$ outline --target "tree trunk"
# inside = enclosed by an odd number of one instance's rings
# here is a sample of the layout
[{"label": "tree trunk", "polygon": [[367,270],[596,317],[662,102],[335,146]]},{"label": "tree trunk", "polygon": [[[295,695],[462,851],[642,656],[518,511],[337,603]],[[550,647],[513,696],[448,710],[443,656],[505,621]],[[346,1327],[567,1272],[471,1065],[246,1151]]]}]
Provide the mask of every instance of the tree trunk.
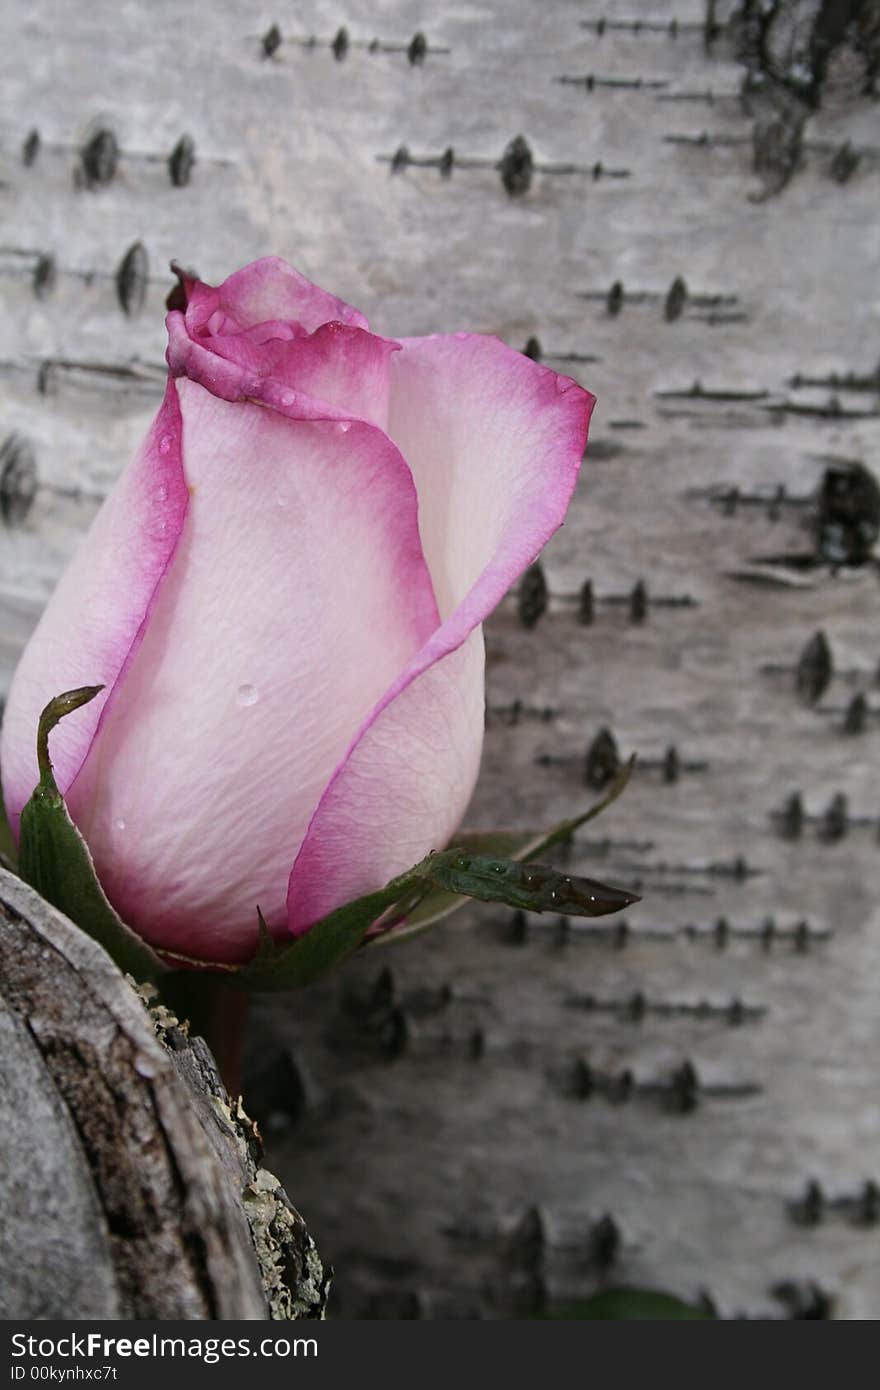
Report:
[{"label": "tree trunk", "polygon": [[261,1165],[261,1141],[239,1102],[229,1099],[203,1041],[190,1038],[167,1010],[153,1010],[101,949],[20,881],[0,869],[0,1131],[4,1137],[0,1179],[0,1318],[255,1319],[322,1316],[326,1283],[314,1245],[277,1179]]}]

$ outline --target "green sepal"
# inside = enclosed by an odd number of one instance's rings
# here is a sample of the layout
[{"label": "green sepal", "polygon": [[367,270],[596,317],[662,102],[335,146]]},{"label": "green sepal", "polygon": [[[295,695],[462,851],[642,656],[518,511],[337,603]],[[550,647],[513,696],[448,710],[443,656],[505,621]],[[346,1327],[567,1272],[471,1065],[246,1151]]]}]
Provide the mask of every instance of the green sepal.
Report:
[{"label": "green sepal", "polygon": [[[634,895],[533,863],[535,855],[570,837],[577,828],[596,816],[621,793],[633,768],[634,758],[622,769],[604,797],[588,811],[546,833],[527,831],[475,832],[458,836],[455,847],[429,857],[379,890],[348,903],[313,925],[306,934],[286,946],[275,942],[258,907],[258,948],[247,966],[237,967],[163,952],[163,960],[121,921],[102,891],[88,847],[70,817],[54,778],[48,750],[48,735],[63,717],[92,700],[103,687],[85,687],[61,694],[47,705],[39,721],[37,747],[40,781],[21,815],[19,875],[105,948],[121,969],[141,980],[155,979],[180,965],[223,975],[229,985],[245,990],[280,991],[308,984],[341,962],[364,942],[370,929],[380,923],[382,940],[413,934],[475,897],[537,912],[552,910],[571,915],[595,916],[618,910],[636,900]],[[390,926],[399,921],[406,924],[392,932]]]},{"label": "green sepal", "polygon": [[[616,775],[603,797],[579,816],[561,823],[549,831],[513,830],[459,832],[456,838],[456,846],[479,855],[502,858],[518,863],[533,862],[537,855],[571,838],[575,831],[598,816],[621,795],[628,783],[636,763],[636,755],[632,755]],[[399,904],[387,924],[382,923],[379,930],[366,943],[368,948],[393,943],[416,935],[465,906],[469,898],[461,893],[435,889],[412,899],[410,906]]]},{"label": "green sepal", "polygon": [[597,917],[618,911],[640,900],[638,895],[602,884],[592,879],[565,874],[550,866],[538,864],[531,860],[525,863],[454,850],[434,857],[427,876],[431,884],[436,888],[484,901],[501,903],[518,909],[536,912],[554,911],[569,916]]},{"label": "green sepal", "polygon": [[12,872],[17,872],[17,849],[14,837],[6,815],[3,799],[2,788],[2,782],[0,782],[0,866]]},{"label": "green sepal", "polygon": [[617,773],[603,797],[585,812],[571,819],[562,822],[547,832],[538,834],[532,839],[519,857],[524,860],[533,860],[539,855],[558,844],[568,841],[579,828],[597,817],[621,795],[629,781],[637,761],[637,755],[633,754]]},{"label": "green sepal", "polygon": [[429,858],[407,873],[393,880],[384,888],[346,904],[319,921],[290,945],[270,947],[262,930],[257,953],[247,965],[228,975],[228,983],[237,987],[257,991],[280,991],[308,984],[342,961],[361,945],[369,928],[387,909],[410,893],[419,885],[428,865],[433,861]]},{"label": "green sepal", "polygon": [[149,947],[123,923],[109,903],[98,880],[90,851],[70,817],[55,781],[48,750],[48,735],[63,717],[91,701],[103,687],[97,686],[68,691],[51,700],[41,715],[38,728],[37,745],[40,780],[21,815],[18,873],[20,877],[104,948],[120,968],[140,981],[153,980],[168,969]]},{"label": "green sepal", "polygon": [[276,947],[275,942],[261,910],[258,904],[256,911],[258,920],[258,945],[253,961],[264,959],[274,954]]},{"label": "green sepal", "polygon": [[395,919],[409,911],[409,904],[428,894],[444,893],[456,898],[464,896],[538,912],[550,910],[577,916],[597,916],[616,911],[638,900],[636,895],[539,865],[525,865],[511,860],[471,853],[457,847],[429,857],[382,889],[344,905],[310,927],[307,933],[290,945],[269,947],[262,923],[260,945],[249,965],[228,973],[229,984],[256,991],[284,990],[307,984],[338,964],[363,943],[370,928],[391,908]]},{"label": "green sepal", "polygon": [[577,1301],[546,1314],[546,1318],[557,1320],[641,1320],[646,1321],[669,1320],[714,1320],[716,1316],[709,1308],[690,1304],[672,1295],[658,1291],[621,1287],[602,1291],[586,1299]]}]

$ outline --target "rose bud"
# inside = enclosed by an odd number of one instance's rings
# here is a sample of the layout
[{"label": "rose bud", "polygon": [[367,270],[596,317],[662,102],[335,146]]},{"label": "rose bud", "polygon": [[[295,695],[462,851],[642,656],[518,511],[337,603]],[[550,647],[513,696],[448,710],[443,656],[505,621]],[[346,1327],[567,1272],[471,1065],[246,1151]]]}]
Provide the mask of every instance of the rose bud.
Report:
[{"label": "rose bud", "polygon": [[242,268],[216,289],[182,274],[167,317],[169,378],[162,406],[139,453],[115,485],[59,584],[21,660],[7,700],[0,753],[6,808],[14,831],[38,778],[34,736],[42,707],[62,690],[101,684],[101,694],[58,724],[51,745],[56,781],[91,852],[104,891],[123,920],[154,947],[216,962],[245,962],[258,941],[257,905],[276,939],[297,935],[341,904],[377,888],[450,840],[471,797],[479,766],[484,720],[484,648],[481,624],[563,521],[578,473],[594,398],[579,386],[488,336],[467,333],[392,340],[372,334],[364,317],[275,258]]}]

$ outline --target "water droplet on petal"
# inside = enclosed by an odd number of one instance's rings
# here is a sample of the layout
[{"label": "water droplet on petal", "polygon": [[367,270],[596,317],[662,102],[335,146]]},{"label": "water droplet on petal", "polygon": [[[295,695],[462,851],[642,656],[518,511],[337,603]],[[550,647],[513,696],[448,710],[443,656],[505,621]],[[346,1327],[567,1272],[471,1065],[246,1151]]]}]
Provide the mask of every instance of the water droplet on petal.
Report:
[{"label": "water droplet on petal", "polygon": [[285,390],[280,394],[280,401],[283,406],[292,406],[296,400],[296,395],[293,391]]},{"label": "water droplet on petal", "polygon": [[340,422],[335,422],[334,427],[335,432],[339,434],[346,434],[351,428],[351,421],[338,421]]},{"label": "water droplet on petal", "polygon": [[121,817],[117,817],[114,821],[114,828],[118,831],[124,831],[126,827],[126,823],[125,819]]},{"label": "water droplet on petal", "polygon": [[159,442],[159,452],[163,455],[167,455],[171,449],[173,441],[171,435],[163,435]]},{"label": "water droplet on petal", "polygon": [[168,490],[165,485],[161,485],[157,490],[157,499],[160,503],[166,501],[168,496]]},{"label": "water droplet on petal", "polygon": [[567,391],[575,384],[571,378],[557,374],[555,381],[556,389],[561,394]]},{"label": "water droplet on petal", "polygon": [[283,492],[276,493],[276,503],[279,507],[286,508],[289,504],[289,497]]},{"label": "water droplet on petal", "polygon": [[239,687],[237,694],[237,702],[239,706],[246,707],[254,705],[257,701],[259,697],[257,688],[251,684],[244,684]]}]

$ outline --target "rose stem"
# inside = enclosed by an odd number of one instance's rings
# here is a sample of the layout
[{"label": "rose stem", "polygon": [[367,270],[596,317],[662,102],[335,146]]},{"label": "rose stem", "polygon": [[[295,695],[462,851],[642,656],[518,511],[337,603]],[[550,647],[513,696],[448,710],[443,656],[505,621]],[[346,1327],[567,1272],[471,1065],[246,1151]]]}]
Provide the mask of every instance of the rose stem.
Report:
[{"label": "rose stem", "polygon": [[242,1060],[244,1036],[251,996],[245,991],[229,987],[223,981],[222,976],[202,971],[177,971],[162,978],[161,987],[162,1001],[183,1021],[189,1021],[191,1035],[200,1035],[209,1047],[230,1097],[234,1099],[242,1093]]}]

